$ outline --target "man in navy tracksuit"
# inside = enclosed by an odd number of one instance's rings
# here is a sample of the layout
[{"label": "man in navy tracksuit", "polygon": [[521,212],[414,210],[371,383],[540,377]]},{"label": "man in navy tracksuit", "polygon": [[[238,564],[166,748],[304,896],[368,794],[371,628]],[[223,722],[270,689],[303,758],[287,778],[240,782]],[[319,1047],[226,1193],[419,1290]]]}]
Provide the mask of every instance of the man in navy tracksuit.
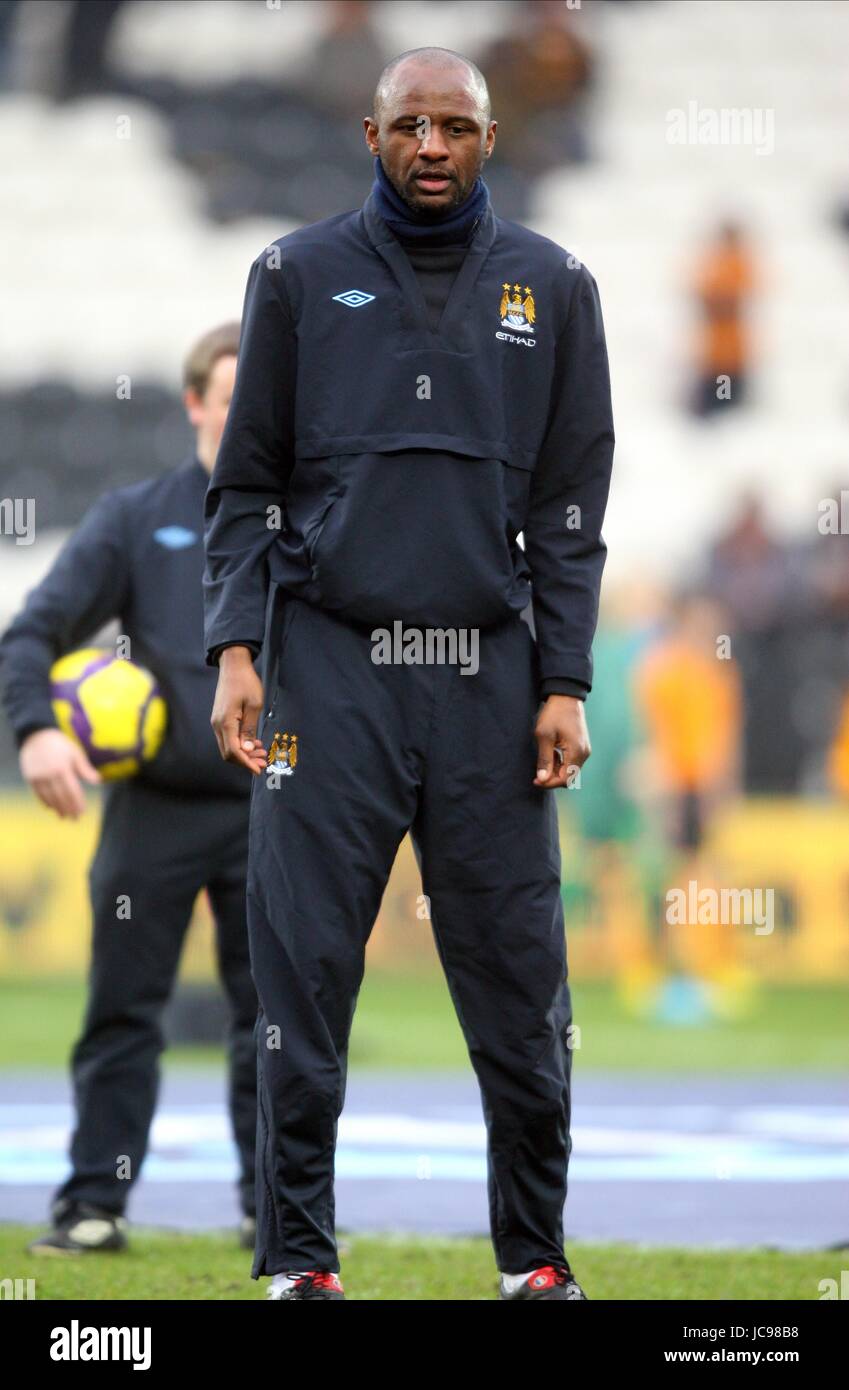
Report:
[{"label": "man in navy tracksuit", "polygon": [[[417,855],[438,950],[480,1085],[487,1130],[490,1216],[503,1299],[583,1299],[564,1254],[562,1221],[570,1147],[570,994],[568,989],[554,789],[590,754],[582,701],[591,685],[591,650],[605,550],[600,531],[608,493],[613,441],[607,358],[597,289],[590,272],[554,242],[495,216],[479,172],[495,141],[485,82],[473,64],[444,49],[401,54],[382,75],[365,129],[377,180],[363,208],[303,228],[268,247],[250,268],[235,396],[207,499],[206,637],[209,661],[221,667],[213,720],[223,756],[253,772],[248,910],[253,972],[260,998],[257,1238],[253,1275],[271,1274],[273,1299],[343,1298],[334,1233],[333,1156],[345,1088],[348,1042],[367,941],[399,843],[409,829]],[[252,663],[264,642],[267,704]],[[532,596],[535,636],[521,616]]]},{"label": "man in navy tracksuit", "polygon": [[[52,1229],[32,1246],[33,1254],[66,1255],[125,1248],[124,1210],[145,1156],[157,1096],[162,1014],[173,986],[195,897],[205,887],[215,919],[218,962],[229,1005],[230,1112],[239,1155],[243,1243],[254,1244],[255,1145],[257,1118],[254,1030],[257,1013],[245,922],[248,810],[244,773],[221,762],[208,722],[216,682],[204,656],[202,599],[204,499],[232,393],[240,326],[233,322],[203,336],[185,361],[185,404],[196,434],[196,449],[180,467],[147,481],[106,493],[92,507],[0,642],[3,701],[19,746],[22,775],[42,802],[63,817],[76,817],[84,810],[83,784],[101,780],[81,748],[57,727],[50,699],[49,669],[59,656],[91,639],[104,624],[117,617],[132,659],[154,671],[167,702],[169,725],[161,751],[135,778],[107,785],[99,843],[89,876],[94,926],[88,1007],[72,1062],[77,1121],[71,1147],[71,1171],[52,1202]],[[129,897],[130,916],[117,911]]]}]

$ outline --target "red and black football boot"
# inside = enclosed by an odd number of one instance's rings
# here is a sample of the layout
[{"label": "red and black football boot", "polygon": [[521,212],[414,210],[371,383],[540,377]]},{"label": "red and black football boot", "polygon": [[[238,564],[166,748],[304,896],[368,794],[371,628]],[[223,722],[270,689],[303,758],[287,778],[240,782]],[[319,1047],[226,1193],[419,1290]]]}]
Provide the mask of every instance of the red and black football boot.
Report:
[{"label": "red and black football boot", "polygon": [[268,1290],[267,1297],[271,1301],[310,1300],[344,1300],[345,1296],[338,1274],[330,1272],[315,1271],[282,1273],[274,1276]]},{"label": "red and black football boot", "polygon": [[587,1301],[586,1296],[574,1276],[568,1264],[546,1265],[523,1275],[500,1275],[500,1300],[554,1300]]}]

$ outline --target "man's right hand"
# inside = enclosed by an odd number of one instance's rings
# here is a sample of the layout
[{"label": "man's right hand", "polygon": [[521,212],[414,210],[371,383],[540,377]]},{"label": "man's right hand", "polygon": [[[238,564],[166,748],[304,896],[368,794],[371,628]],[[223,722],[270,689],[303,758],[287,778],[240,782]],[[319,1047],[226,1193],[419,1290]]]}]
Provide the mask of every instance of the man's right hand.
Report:
[{"label": "man's right hand", "polygon": [[32,733],[24,740],[19,753],[19,765],[21,774],[45,806],[56,811],[60,817],[77,819],[85,810],[85,798],[80,779],[93,785],[100,783],[102,779],[79,745],[57,728],[43,728]]},{"label": "man's right hand", "polygon": [[222,759],[245,767],[255,775],[261,775],[266,765],[266,751],[256,736],[263,705],[263,692],[262,683],[253,665],[253,654],[250,648],[242,646],[232,646],[224,649],[219,656],[219,676],[211,719]]}]

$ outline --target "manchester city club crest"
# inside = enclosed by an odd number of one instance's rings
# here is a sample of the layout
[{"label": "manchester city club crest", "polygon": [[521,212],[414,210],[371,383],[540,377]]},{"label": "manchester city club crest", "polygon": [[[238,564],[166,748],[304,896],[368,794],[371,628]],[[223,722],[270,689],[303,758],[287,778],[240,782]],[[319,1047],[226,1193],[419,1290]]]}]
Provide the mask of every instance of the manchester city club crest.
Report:
[{"label": "manchester city club crest", "polygon": [[499,312],[502,327],[517,332],[532,333],[536,317],[535,303],[530,286],[525,285],[523,299],[523,287],[518,284],[503,283]]},{"label": "manchester city club crest", "polygon": [[298,759],[297,737],[295,734],[275,732],[273,740],[267,756],[267,769],[280,775],[289,776],[293,775]]}]

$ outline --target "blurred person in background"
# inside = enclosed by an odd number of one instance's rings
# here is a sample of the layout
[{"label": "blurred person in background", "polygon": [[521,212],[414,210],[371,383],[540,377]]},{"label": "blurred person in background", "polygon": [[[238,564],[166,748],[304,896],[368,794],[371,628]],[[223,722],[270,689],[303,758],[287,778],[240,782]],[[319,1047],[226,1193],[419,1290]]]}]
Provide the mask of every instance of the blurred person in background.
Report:
[{"label": "blurred person in background", "polygon": [[825,753],[826,784],[843,797],[849,797],[849,490],[837,481],[820,504],[816,539],[807,547],[805,576],[810,590],[811,611],[808,645],[816,643],[815,662],[805,660],[807,652],[801,652],[803,669],[810,667],[815,671],[818,684],[816,703],[820,706],[815,716],[817,730],[824,726],[829,732]]},{"label": "blurred person in background", "polygon": [[11,86],[13,81],[13,37],[17,16],[17,12],[23,0],[0,0],[0,92]]},{"label": "blurred person in background", "polygon": [[62,44],[62,60],[55,93],[58,101],[69,101],[108,90],[112,84],[112,74],[108,61],[108,46],[114,22],[128,0],[72,0],[67,6]]},{"label": "blurred person in background", "polygon": [[771,628],[790,602],[795,584],[789,551],[772,533],[761,499],[755,493],[746,493],[731,516],[727,527],[710,548],[707,564],[706,587],[727,612],[735,633],[751,633]]},{"label": "blurred person in background", "polygon": [[[195,451],[179,467],[153,479],[105,494],[92,507],[0,641],[0,681],[4,706],[18,744],[21,775],[44,805],[62,817],[78,818],[86,808],[83,786],[102,780],[80,746],[58,729],[51,702],[50,668],[116,618],[134,660],[153,671],[168,705],[168,730],[160,753],[133,778],[107,785],[100,836],[89,877],[94,927],[88,1001],[83,1030],[71,1056],[77,1120],[70,1151],[72,1171],[52,1201],[52,1229],[29,1248],[37,1255],[69,1255],[126,1248],[125,1206],[145,1157],[158,1091],[163,1011],[175,983],[183,944],[197,894],[206,888],[216,925],[218,964],[229,1007],[229,1105],[239,1159],[242,1244],[253,1246],[255,1223],[256,1064],[253,1037],[258,1004],[251,976],[245,915],[249,791],[237,769],[222,763],[208,725],[216,678],[204,660],[202,595],[204,498],[228,412],[239,342],[239,324],[229,323],[203,336],[186,357],[183,401],[196,437]],[[129,897],[132,916],[119,919],[117,900]]]},{"label": "blurred person in background", "polygon": [[373,23],[373,6],[369,0],[333,0],[324,7],[327,27],[315,44],[300,71],[297,88],[310,105],[316,104],[319,92],[322,115],[335,115],[345,121],[362,116],[363,93],[369,93],[374,74],[383,64],[387,55]]},{"label": "blurred person in background", "polygon": [[559,166],[588,159],[588,148],[582,105],[594,75],[591,50],[577,32],[573,15],[560,0],[532,0],[514,9],[512,27],[479,55],[479,65],[486,71],[494,110],[500,122],[499,159],[535,177]]},{"label": "blurred person in background", "polygon": [[120,87],[121,83],[108,61],[108,49],[115,21],[128,0],[63,0],[47,5],[40,0],[0,0],[0,86],[16,86],[16,67],[25,51],[40,49],[43,68],[38,84],[56,102],[69,101]]},{"label": "blurred person in background", "polygon": [[834,505],[828,518],[821,506],[818,522],[818,533],[811,549],[809,559],[810,582],[818,611],[834,639],[844,643],[849,642],[849,490],[843,480],[836,480],[829,492],[828,501]]},{"label": "blurred person in background", "polygon": [[849,689],[843,695],[839,711],[836,729],[828,751],[827,767],[829,785],[842,799],[849,800]]},{"label": "blurred person in background", "polygon": [[700,594],[679,596],[674,602],[668,632],[642,656],[634,671],[634,693],[646,729],[670,842],[686,851],[697,851],[703,842],[706,822],[712,808],[737,787],[741,722],[741,697],[738,672],[732,659],[723,658],[720,642],[726,617],[719,605]]},{"label": "blurred person in background", "polygon": [[717,235],[701,256],[693,278],[692,290],[698,314],[696,380],[692,391],[691,408],[695,415],[706,416],[723,408],[737,407],[745,402],[749,388],[752,350],[746,319],[749,304],[757,284],[754,256],[743,228],[736,222],[728,221],[720,227]]},{"label": "blurred person in background", "polygon": [[728,524],[709,550],[701,586],[724,608],[743,691],[742,781],[748,793],[794,793],[800,789],[812,734],[802,723],[805,701],[798,698],[807,675],[822,666],[822,654],[815,650],[822,609],[812,581],[813,563],[809,548],[788,545],[776,537],[761,498],[748,492],[739,501]]},{"label": "blurred person in background", "polygon": [[[707,838],[713,817],[740,790],[741,695],[739,674],[730,653],[727,613],[713,600],[697,591],[673,597],[666,633],[647,650],[635,669],[633,688],[648,744],[642,764],[640,793],[648,811],[654,803],[667,844],[657,888],[659,943],[664,968],[675,976],[703,983],[727,982],[734,968],[735,948],[730,932],[707,928],[689,911],[690,885],[709,890],[721,887],[722,866],[713,853]],[[689,906],[684,920],[670,911],[669,891],[683,892]],[[696,1018],[705,998],[698,983],[695,995],[684,995],[687,1016]],[[677,997],[674,989],[665,1006]]]}]

